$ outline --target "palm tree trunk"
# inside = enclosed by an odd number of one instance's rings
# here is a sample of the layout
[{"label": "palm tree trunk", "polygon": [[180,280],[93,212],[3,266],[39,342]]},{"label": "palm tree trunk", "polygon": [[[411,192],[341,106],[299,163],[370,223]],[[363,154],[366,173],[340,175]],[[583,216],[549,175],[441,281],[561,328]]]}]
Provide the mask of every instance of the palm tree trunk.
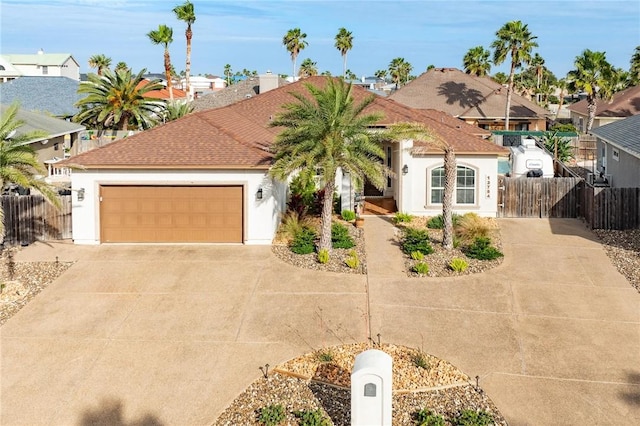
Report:
[{"label": "palm tree trunk", "polygon": [[295,82],[296,80],[296,59],[297,55],[292,55],[293,70],[292,73],[292,82]]},{"label": "palm tree trunk", "polygon": [[191,57],[191,46],[192,34],[191,25],[189,24],[185,33],[186,39],[186,62],[185,75],[186,89],[188,100],[192,100],[190,89],[190,79]]},{"label": "palm tree trunk", "polygon": [[560,93],[559,104],[558,109],[554,118],[554,122],[555,121],[557,120],[561,110],[563,104],[564,98],[564,90],[562,89],[561,88]]},{"label": "palm tree trunk", "polygon": [[444,165],[444,171],[445,175],[443,197],[443,247],[447,250],[453,250],[453,228],[452,209],[454,190],[457,172],[455,153],[452,147],[448,146],[445,148]]},{"label": "palm tree trunk", "polygon": [[347,59],[346,52],[343,56],[343,78],[346,79],[346,69]]},{"label": "palm tree trunk", "polygon": [[505,110],[505,130],[509,131],[510,117],[510,108],[514,84],[515,66],[515,62],[512,61],[509,79],[509,82],[507,90],[507,100]]},{"label": "palm tree trunk", "polygon": [[173,100],[173,91],[171,73],[171,66],[169,50],[165,48],[164,58],[165,74],[167,81],[167,87],[169,91],[170,99],[172,102]]},{"label": "palm tree trunk", "polygon": [[588,112],[588,117],[586,131],[585,133],[589,133],[593,125],[596,113],[596,106],[597,108],[595,97],[593,96],[588,96],[587,99],[588,104],[587,108]]},{"label": "palm tree trunk", "polygon": [[333,212],[333,195],[335,187],[335,182],[331,179],[329,179],[324,188],[323,206],[321,216],[321,232],[318,250],[326,249],[330,253],[332,248],[331,239],[332,214]]}]

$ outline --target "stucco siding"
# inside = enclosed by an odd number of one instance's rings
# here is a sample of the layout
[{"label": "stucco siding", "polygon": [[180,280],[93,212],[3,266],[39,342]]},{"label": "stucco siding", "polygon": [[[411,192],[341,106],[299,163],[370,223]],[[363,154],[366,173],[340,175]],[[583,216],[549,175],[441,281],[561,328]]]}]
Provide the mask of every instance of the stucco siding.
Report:
[{"label": "stucco siding", "polygon": [[[598,155],[598,170],[602,164],[602,150],[604,146],[606,161],[605,174],[612,176],[611,186],[615,188],[619,188],[640,187],[640,158],[632,155],[625,151],[603,141],[598,139],[597,143]],[[614,156],[614,150],[618,155]]]}]

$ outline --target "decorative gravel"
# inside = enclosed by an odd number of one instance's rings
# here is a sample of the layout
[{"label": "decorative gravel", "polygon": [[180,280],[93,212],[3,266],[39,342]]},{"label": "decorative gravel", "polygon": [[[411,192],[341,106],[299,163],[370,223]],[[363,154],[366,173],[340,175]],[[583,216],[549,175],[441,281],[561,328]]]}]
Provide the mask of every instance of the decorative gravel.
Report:
[{"label": "decorative gravel", "polygon": [[[283,406],[287,415],[286,424],[299,424],[292,413],[304,409],[319,409],[335,425],[350,425],[350,375],[356,355],[372,347],[366,344],[352,344],[327,348],[296,358],[276,367],[267,377],[261,377],[248,387],[216,420],[215,425],[258,425],[257,418],[262,407],[278,404]],[[469,377],[447,362],[415,349],[393,345],[384,344],[375,347],[387,353],[393,358],[393,405],[393,425],[414,425],[413,414],[424,407],[446,418],[450,425],[463,409],[484,410],[491,414],[497,425],[506,425],[505,420],[485,393],[471,382]],[[425,367],[417,367],[415,360],[419,356]]]},{"label": "decorative gravel", "polygon": [[640,229],[618,231],[620,230],[595,230],[593,231],[600,239],[610,260],[616,267],[619,272],[629,281],[632,286],[640,292]]}]

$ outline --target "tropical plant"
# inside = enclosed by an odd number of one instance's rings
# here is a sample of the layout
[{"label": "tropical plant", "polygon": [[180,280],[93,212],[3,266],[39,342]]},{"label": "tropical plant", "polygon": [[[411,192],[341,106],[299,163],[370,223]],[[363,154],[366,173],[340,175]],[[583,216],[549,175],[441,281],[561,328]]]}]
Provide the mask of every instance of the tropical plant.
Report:
[{"label": "tropical plant", "polygon": [[469,212],[464,215],[459,217],[456,224],[455,232],[458,239],[464,242],[470,242],[479,237],[489,237],[493,229],[487,219],[479,216],[479,215],[473,212]]},{"label": "tropical plant", "polygon": [[103,54],[97,54],[89,57],[88,63],[91,68],[96,68],[96,73],[101,76],[103,72],[106,68],[107,70],[111,64],[112,59]]},{"label": "tropical plant", "polygon": [[129,67],[125,62],[121,61],[115,65],[114,70],[116,72],[129,70]]},{"label": "tropical plant", "polygon": [[[23,133],[18,131],[25,123],[17,118],[19,103],[14,103],[3,109],[0,115],[0,189],[4,189],[7,185],[12,184],[18,185],[24,188],[31,188],[40,192],[46,200],[58,208],[60,203],[56,190],[38,177],[47,174],[44,166],[40,163],[34,150],[28,142],[45,138],[49,135],[42,131],[30,131]],[[0,208],[0,241],[4,238],[4,209]]]},{"label": "tropical plant", "polygon": [[188,102],[173,101],[166,104],[166,108],[164,114],[164,121],[167,122],[172,121],[185,116],[189,114],[194,111],[194,106],[192,103]]},{"label": "tropical plant", "polygon": [[354,211],[350,210],[343,210],[341,213],[341,215],[342,219],[348,222],[354,221],[356,217],[356,213]]},{"label": "tropical plant", "polygon": [[317,63],[312,61],[310,58],[306,58],[301,64],[299,70],[299,76],[302,77],[309,77],[318,75]]},{"label": "tropical plant", "polygon": [[557,131],[550,131],[544,133],[542,137],[542,141],[546,149],[553,154],[555,159],[562,162],[566,162],[573,158],[573,151],[570,139],[559,136]]},{"label": "tropical plant", "polygon": [[271,126],[284,128],[273,143],[274,163],[269,172],[271,176],[284,181],[293,173],[299,170],[308,170],[318,174],[324,194],[321,215],[321,227],[319,248],[331,250],[331,227],[336,173],[338,168],[349,173],[357,186],[361,186],[365,177],[376,187],[382,188],[390,172],[388,168],[378,160],[384,156],[382,148],[368,128],[380,120],[382,116],[378,113],[364,114],[364,109],[373,102],[374,97],[370,96],[356,104],[352,95],[352,86],[336,79],[327,78],[322,89],[306,82],[304,86],[310,94],[310,98],[300,93],[291,93],[297,101],[283,105],[284,112],[278,114],[272,122]]},{"label": "tropical plant", "polygon": [[422,261],[424,258],[424,254],[420,251],[413,251],[415,252],[411,252],[410,257],[414,260],[418,261]]},{"label": "tropical plant", "polygon": [[[558,108],[554,118],[557,119],[559,114],[560,114],[561,109],[564,102],[565,93],[568,85],[567,80],[563,78],[556,80],[555,87],[560,91],[558,96],[559,100],[558,104]],[[575,127],[574,130],[575,132]]]},{"label": "tropical plant", "polygon": [[463,59],[463,66],[466,73],[478,76],[486,76],[490,72],[491,66],[490,56],[491,52],[482,46],[477,46],[470,49],[465,55]]},{"label": "tropical plant", "polygon": [[343,59],[343,78],[346,78],[347,66],[347,52],[352,49],[353,45],[353,36],[351,32],[346,30],[347,29],[343,27],[339,29],[338,33],[335,37],[335,46],[339,51]]},{"label": "tropical plant", "polygon": [[612,82],[614,70],[610,63],[606,59],[605,52],[592,51],[586,48],[580,55],[576,57],[574,63],[575,69],[570,71],[567,75],[569,89],[574,92],[582,92],[586,93],[588,116],[586,128],[586,133],[590,132],[596,115],[597,106],[596,99],[599,98],[606,100],[610,99],[612,95]]},{"label": "tropical plant", "polygon": [[223,73],[226,78],[227,86],[230,86],[231,84],[231,78],[233,75],[233,73],[232,68],[230,64],[226,64],[224,67],[224,69]]},{"label": "tropical plant", "polygon": [[450,269],[456,272],[464,272],[468,267],[469,266],[467,261],[461,258],[453,258],[449,263],[448,265]]},{"label": "tropical plant", "polygon": [[167,89],[169,90],[170,100],[173,100],[172,74],[171,71],[172,68],[169,50],[169,46],[173,41],[173,32],[172,28],[160,23],[157,30],[150,31],[147,35],[151,42],[155,45],[162,45],[164,48],[164,66],[167,83]]},{"label": "tropical plant", "polygon": [[389,74],[396,85],[396,88],[399,88],[401,84],[408,82],[410,73],[413,68],[411,64],[407,62],[404,58],[399,57],[392,60],[389,65]]},{"label": "tropical plant", "polygon": [[376,70],[374,74],[375,77],[382,80],[386,80],[387,75],[388,71],[386,70]]},{"label": "tropical plant", "polygon": [[334,223],[332,226],[331,232],[332,248],[339,248],[348,249],[356,246],[352,238],[349,234],[347,227],[340,223]]},{"label": "tropical plant", "polygon": [[356,250],[351,250],[348,255],[344,263],[352,269],[357,269],[360,265],[360,261],[357,253]]},{"label": "tropical plant", "polygon": [[632,86],[640,85],[640,46],[636,46],[636,47],[630,61],[630,67],[629,71],[630,81]]},{"label": "tropical plant", "polygon": [[312,410],[307,409],[294,412],[294,416],[300,419],[300,426],[328,426],[333,425],[331,421],[325,417],[320,409]]},{"label": "tropical plant", "polygon": [[185,74],[186,92],[190,95],[190,80],[191,58],[192,30],[192,26],[196,19],[194,5],[188,0],[184,4],[176,6],[173,11],[178,19],[185,22],[188,25],[185,31],[186,43],[186,57]]},{"label": "tropical plant", "polygon": [[396,223],[409,223],[413,220],[414,216],[408,213],[402,212],[396,212],[392,220]]},{"label": "tropical plant", "polygon": [[356,74],[350,70],[348,68],[345,73],[345,78],[348,80],[355,80],[358,78]]},{"label": "tropical plant", "polygon": [[501,64],[510,56],[511,61],[507,92],[507,99],[505,109],[505,130],[509,130],[511,101],[514,84],[514,76],[517,69],[530,62],[532,49],[539,45],[534,41],[537,37],[533,36],[529,30],[527,25],[519,21],[510,21],[503,25],[496,33],[496,39],[491,46],[494,50],[493,63],[497,66]]},{"label": "tropical plant", "polygon": [[330,259],[330,255],[327,249],[322,249],[320,250],[319,251],[317,257],[319,263],[323,264],[327,264],[328,263]]},{"label": "tropical plant", "polygon": [[300,254],[309,254],[314,252],[315,248],[315,241],[317,237],[316,232],[311,228],[307,227],[303,227],[296,235],[290,245],[290,249],[293,253]]},{"label": "tropical plant", "polygon": [[507,84],[507,83],[509,80],[509,76],[502,72],[496,72],[492,77],[493,80],[500,84]]},{"label": "tropical plant", "polygon": [[308,46],[308,42],[304,39],[307,37],[307,34],[302,32],[299,28],[294,28],[289,30],[282,40],[283,44],[287,50],[290,54],[293,66],[293,71],[292,76],[295,81],[296,74],[296,60],[299,53],[303,49]]},{"label": "tropical plant", "polygon": [[159,119],[165,107],[164,101],[146,97],[145,94],[151,91],[163,89],[163,85],[157,79],[143,84],[145,68],[134,77],[129,69],[115,73],[109,70],[105,70],[104,75],[89,74],[86,81],[80,82],[78,93],[88,95],[75,104],[80,110],[73,120],[93,128],[127,130],[133,125],[135,129],[152,127]]},{"label": "tropical plant", "polygon": [[417,273],[422,275],[426,275],[429,271],[429,267],[427,263],[423,262],[418,262],[413,266],[412,270]]},{"label": "tropical plant", "polygon": [[536,88],[540,89],[539,88],[542,82],[542,77],[544,73],[545,67],[544,68],[545,61],[539,53],[535,53],[529,62],[529,66],[534,70],[536,77]]}]

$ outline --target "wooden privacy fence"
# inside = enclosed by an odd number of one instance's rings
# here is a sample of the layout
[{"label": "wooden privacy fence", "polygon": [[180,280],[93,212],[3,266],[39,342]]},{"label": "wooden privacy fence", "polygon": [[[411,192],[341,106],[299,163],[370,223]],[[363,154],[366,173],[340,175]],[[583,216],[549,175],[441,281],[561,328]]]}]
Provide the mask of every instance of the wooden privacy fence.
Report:
[{"label": "wooden privacy fence", "polygon": [[46,201],[42,195],[28,195],[20,196],[6,195],[1,197],[4,214],[5,235],[4,243],[8,245],[29,244],[37,240],[55,240],[72,238],[71,213],[71,195],[60,196],[60,208],[57,208]]},{"label": "wooden privacy fence", "polygon": [[620,188],[594,187],[586,184],[584,194],[584,214],[583,216],[588,226],[592,229],[612,229],[616,230],[635,229],[640,228],[640,188]]},{"label": "wooden privacy fence", "polygon": [[498,216],[508,218],[520,217],[555,218],[575,218],[580,217],[581,209],[581,192],[584,182],[581,178],[573,177],[551,178],[512,178],[500,176],[498,182],[499,189],[498,198]]}]

